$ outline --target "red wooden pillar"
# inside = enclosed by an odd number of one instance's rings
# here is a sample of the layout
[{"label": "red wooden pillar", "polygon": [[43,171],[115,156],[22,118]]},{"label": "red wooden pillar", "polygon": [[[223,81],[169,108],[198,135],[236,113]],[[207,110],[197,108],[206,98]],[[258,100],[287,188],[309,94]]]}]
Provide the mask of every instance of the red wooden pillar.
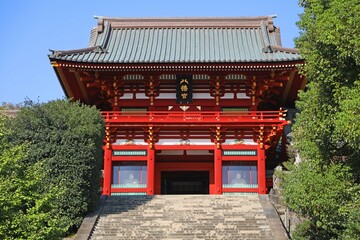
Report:
[{"label": "red wooden pillar", "polygon": [[261,148],[259,143],[258,150],[258,159],[257,163],[258,173],[258,193],[261,194],[266,194],[266,176],[265,157],[265,152],[264,148]]},{"label": "red wooden pillar", "polygon": [[215,144],[214,153],[214,190],[213,194],[220,194],[224,193],[222,191],[222,151],[221,149],[216,147],[216,145]]},{"label": "red wooden pillar", "polygon": [[103,193],[101,194],[109,196],[111,195],[111,186],[112,168],[112,151],[111,147],[104,146],[104,171],[103,189]]},{"label": "red wooden pillar", "polygon": [[147,187],[146,192],[147,190],[147,195],[154,195],[154,190],[155,184],[154,186],[155,172],[155,151],[154,149],[150,147],[150,143],[147,152]]}]

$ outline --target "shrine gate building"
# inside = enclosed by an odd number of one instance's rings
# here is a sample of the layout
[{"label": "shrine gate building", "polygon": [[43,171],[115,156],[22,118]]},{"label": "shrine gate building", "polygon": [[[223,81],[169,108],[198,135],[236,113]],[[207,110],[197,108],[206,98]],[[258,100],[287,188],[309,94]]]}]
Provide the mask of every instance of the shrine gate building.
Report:
[{"label": "shrine gate building", "polygon": [[304,88],[306,81],[298,72],[298,66],[305,63],[296,49],[282,47],[279,28],[274,26],[272,16],[238,18],[117,18],[97,17],[97,26],[92,29],[88,48],[65,51],[54,51],[48,56],[67,97],[99,108],[105,120],[105,129],[103,173],[103,195],[160,194],[265,194],[272,183],[271,178],[274,167],[286,157],[284,128],[288,123],[285,117],[287,108],[294,106],[298,90]]}]

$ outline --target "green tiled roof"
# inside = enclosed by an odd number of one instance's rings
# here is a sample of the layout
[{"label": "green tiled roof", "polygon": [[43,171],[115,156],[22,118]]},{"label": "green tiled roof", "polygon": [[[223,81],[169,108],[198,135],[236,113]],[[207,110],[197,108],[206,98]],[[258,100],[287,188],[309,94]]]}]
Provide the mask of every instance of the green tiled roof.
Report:
[{"label": "green tiled roof", "polygon": [[302,59],[296,49],[282,48],[279,29],[274,26],[271,17],[235,18],[150,18],[146,19],[136,18],[112,18],[98,17],[98,26],[92,29],[90,43],[88,48],[66,51],[54,51],[49,56],[51,60],[60,60],[87,63],[199,63],[270,62],[294,61]]}]

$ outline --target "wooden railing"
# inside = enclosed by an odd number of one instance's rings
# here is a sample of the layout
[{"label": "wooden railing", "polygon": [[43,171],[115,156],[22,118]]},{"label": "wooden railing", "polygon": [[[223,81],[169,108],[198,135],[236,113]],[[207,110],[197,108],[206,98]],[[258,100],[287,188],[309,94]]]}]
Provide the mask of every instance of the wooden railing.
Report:
[{"label": "wooden railing", "polygon": [[257,123],[255,124],[264,123],[283,124],[286,123],[283,111],[270,111],[226,112],[219,112],[213,111],[203,112],[180,112],[158,111],[146,111],[148,112],[141,111],[137,112],[133,111],[129,112],[113,111],[104,111],[102,114],[106,123],[110,123],[143,124],[181,124],[185,124],[189,123],[194,124],[202,124],[209,123],[213,124],[232,123]]}]

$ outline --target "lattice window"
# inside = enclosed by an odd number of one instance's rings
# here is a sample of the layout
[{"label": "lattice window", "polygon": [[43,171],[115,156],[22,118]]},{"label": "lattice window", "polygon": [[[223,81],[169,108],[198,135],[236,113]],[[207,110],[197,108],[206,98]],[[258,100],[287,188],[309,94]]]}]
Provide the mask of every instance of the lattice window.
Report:
[{"label": "lattice window", "polygon": [[147,166],[145,161],[137,162],[139,161],[135,161],[133,162],[117,162],[113,164],[112,189],[113,188],[146,188],[147,180]]},{"label": "lattice window", "polygon": [[123,78],[123,80],[127,81],[131,81],[144,80],[144,76],[143,75],[133,74],[131,75],[125,75]]},{"label": "lattice window", "polygon": [[147,151],[145,150],[114,150],[113,152],[113,156],[145,156],[147,155]]},{"label": "lattice window", "polygon": [[124,107],[126,108],[121,108],[121,113],[122,111],[123,115],[132,115],[130,116],[139,115],[146,115],[147,109],[148,108],[130,108]]},{"label": "lattice window", "polygon": [[223,183],[223,188],[258,188],[258,180],[257,161],[233,161],[231,162],[224,162],[222,167]]},{"label": "lattice window", "polygon": [[255,150],[225,150],[222,152],[223,156],[257,156],[257,151]]},{"label": "lattice window", "polygon": [[238,74],[232,74],[228,75],[224,78],[227,80],[245,80],[248,78],[244,75]]},{"label": "lattice window", "polygon": [[248,112],[249,110],[249,108],[245,107],[224,107],[220,109],[222,110],[220,111],[227,112]]}]

